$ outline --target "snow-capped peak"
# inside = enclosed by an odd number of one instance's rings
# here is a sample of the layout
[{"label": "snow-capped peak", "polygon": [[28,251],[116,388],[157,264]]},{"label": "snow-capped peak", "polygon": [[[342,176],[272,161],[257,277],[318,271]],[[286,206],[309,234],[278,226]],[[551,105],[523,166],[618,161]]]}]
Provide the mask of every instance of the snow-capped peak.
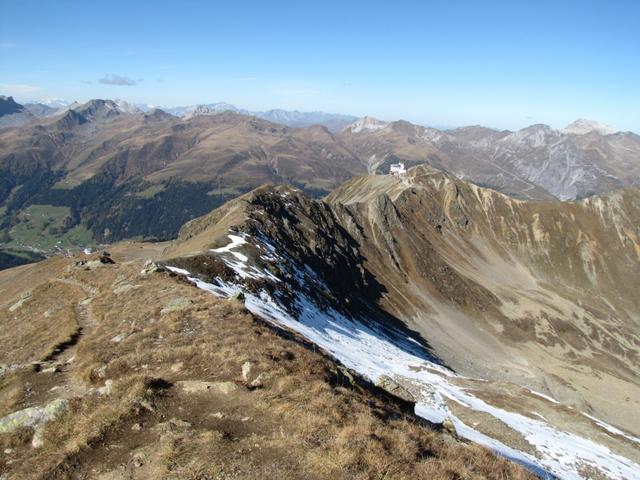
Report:
[{"label": "snow-capped peak", "polygon": [[366,116],[359,119],[350,125],[346,126],[344,130],[353,133],[358,133],[364,131],[374,131],[382,129],[388,126],[388,122],[381,121],[371,117]]},{"label": "snow-capped peak", "polygon": [[237,112],[238,108],[233,105],[229,104],[225,102],[217,102],[219,103],[207,104],[201,104],[188,107],[185,110],[184,117],[188,119],[196,116],[205,115],[213,115],[224,112],[228,111]]},{"label": "snow-capped peak", "polygon": [[565,134],[581,135],[594,132],[604,135],[615,134],[618,130],[606,124],[600,122],[583,119],[578,119],[560,131]]},{"label": "snow-capped peak", "polygon": [[54,98],[36,100],[26,103],[33,103],[45,105],[52,108],[60,109],[69,107],[73,102],[68,101],[64,99],[56,97],[52,97]]},{"label": "snow-capped peak", "polygon": [[114,102],[120,112],[124,113],[135,114],[133,113],[138,113],[141,111],[138,107],[120,99],[116,99]]}]

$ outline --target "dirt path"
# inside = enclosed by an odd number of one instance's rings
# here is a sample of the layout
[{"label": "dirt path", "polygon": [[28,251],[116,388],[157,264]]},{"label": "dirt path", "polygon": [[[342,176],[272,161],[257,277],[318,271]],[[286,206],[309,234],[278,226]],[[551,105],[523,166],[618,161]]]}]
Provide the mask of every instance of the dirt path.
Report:
[{"label": "dirt path", "polygon": [[71,398],[84,395],[90,387],[75,376],[73,366],[78,343],[82,340],[83,336],[87,335],[96,324],[92,311],[91,302],[98,293],[97,289],[91,286],[72,279],[54,279],[55,282],[63,283],[77,287],[83,290],[88,296],[74,306],[78,328],[68,340],[57,346],[55,350],[40,365],[40,373],[52,375],[56,385],[49,390],[52,398]]}]

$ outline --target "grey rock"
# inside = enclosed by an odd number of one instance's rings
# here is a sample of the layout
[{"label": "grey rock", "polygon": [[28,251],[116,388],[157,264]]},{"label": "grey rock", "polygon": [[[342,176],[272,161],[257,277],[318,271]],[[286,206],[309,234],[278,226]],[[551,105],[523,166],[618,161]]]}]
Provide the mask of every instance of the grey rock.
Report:
[{"label": "grey rock", "polygon": [[189,298],[180,297],[182,298],[177,298],[170,301],[161,311],[161,315],[165,315],[172,312],[177,311],[185,310],[191,306],[193,302]]},{"label": "grey rock", "polygon": [[33,428],[44,424],[54,419],[68,408],[69,402],[65,399],[57,399],[42,407],[30,407],[10,414],[0,419],[0,433],[10,433],[20,428]]},{"label": "grey rock", "polygon": [[447,431],[451,434],[455,436],[457,435],[457,432],[455,426],[450,417],[447,417],[443,420],[442,425],[443,429]]},{"label": "grey rock", "polygon": [[132,290],[137,289],[142,287],[142,285],[134,284],[124,284],[117,287],[113,290],[114,294],[119,295],[128,292]]},{"label": "grey rock", "polygon": [[242,377],[245,382],[249,382],[249,376],[250,376],[253,365],[251,362],[248,361],[243,363],[242,368]]},{"label": "grey rock", "polygon": [[416,402],[416,398],[405,388],[399,384],[393,379],[386,375],[381,375],[377,380],[375,384],[389,393],[403,400],[410,402]]},{"label": "grey rock", "polygon": [[110,342],[115,343],[119,343],[123,341],[125,339],[126,335],[122,333],[119,334],[110,339]]},{"label": "grey rock", "polygon": [[18,301],[12,305],[9,309],[10,312],[14,312],[20,308],[27,302],[32,298],[32,293],[33,292],[30,291],[23,293]]},{"label": "grey rock", "polygon": [[261,372],[255,379],[248,384],[252,388],[260,388],[264,386],[264,381],[268,379],[268,374],[264,372]]},{"label": "grey rock", "polygon": [[60,367],[57,365],[55,365],[41,370],[42,373],[55,373],[60,372]]},{"label": "grey rock", "polygon": [[98,394],[101,395],[110,395],[112,391],[113,385],[113,380],[110,379],[105,381],[105,385],[104,386],[97,389]]},{"label": "grey rock", "polygon": [[144,267],[140,273],[142,274],[140,275],[146,276],[157,272],[161,272],[165,270],[164,266],[159,265],[154,262],[148,259],[145,263]]}]

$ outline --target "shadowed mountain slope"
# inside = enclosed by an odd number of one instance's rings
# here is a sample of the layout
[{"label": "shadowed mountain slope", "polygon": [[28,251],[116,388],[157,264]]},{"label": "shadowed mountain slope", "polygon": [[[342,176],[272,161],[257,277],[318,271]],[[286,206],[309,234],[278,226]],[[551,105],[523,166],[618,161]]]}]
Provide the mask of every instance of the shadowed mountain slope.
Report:
[{"label": "shadowed mountain slope", "polygon": [[[416,167],[402,177],[372,176],[353,178],[322,201],[311,200],[299,191],[286,187],[267,187],[256,190],[183,227],[177,241],[163,253],[168,263],[207,291],[223,296],[244,292],[249,309],[275,323],[297,330],[376,382],[388,374],[412,393],[417,409],[431,420],[451,416],[459,430],[487,445],[500,441],[499,452],[515,447],[527,460],[568,478],[575,472],[612,468],[609,478],[625,478],[626,459],[615,467],[605,455],[596,462],[568,440],[573,434],[638,463],[640,459],[636,436],[640,431],[635,411],[640,407],[639,302],[636,294],[640,280],[640,193],[633,188],[574,202],[525,202],[466,182],[427,167]],[[419,372],[440,372],[443,364],[457,373],[436,378]],[[553,463],[564,454],[573,459],[570,468]],[[542,428],[532,411],[544,417],[550,426]],[[541,392],[542,404],[530,400]],[[467,431],[471,423],[480,431]]]}]

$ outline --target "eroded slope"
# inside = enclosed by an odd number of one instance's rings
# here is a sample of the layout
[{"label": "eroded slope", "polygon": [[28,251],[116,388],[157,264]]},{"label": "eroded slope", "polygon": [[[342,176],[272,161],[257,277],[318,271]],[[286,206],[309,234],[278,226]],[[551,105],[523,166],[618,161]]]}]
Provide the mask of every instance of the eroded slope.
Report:
[{"label": "eroded slope", "polygon": [[[630,190],[574,203],[526,203],[467,183],[421,166],[398,178],[374,176],[352,179],[323,202],[312,201],[298,191],[283,187],[257,190],[184,227],[178,241],[165,252],[169,264],[206,290],[223,297],[244,292],[247,307],[270,321],[297,330],[375,382],[389,375],[411,393],[418,412],[435,421],[453,417],[455,426],[472,438],[511,456],[569,478],[598,470],[600,475],[623,479],[636,470],[639,457],[635,411],[640,392],[638,385],[638,301],[634,294],[638,283],[638,191]],[[482,380],[465,379],[442,367],[442,363],[460,373]],[[558,400],[552,401],[531,392],[542,391]],[[604,422],[624,427],[628,434]]]}]

